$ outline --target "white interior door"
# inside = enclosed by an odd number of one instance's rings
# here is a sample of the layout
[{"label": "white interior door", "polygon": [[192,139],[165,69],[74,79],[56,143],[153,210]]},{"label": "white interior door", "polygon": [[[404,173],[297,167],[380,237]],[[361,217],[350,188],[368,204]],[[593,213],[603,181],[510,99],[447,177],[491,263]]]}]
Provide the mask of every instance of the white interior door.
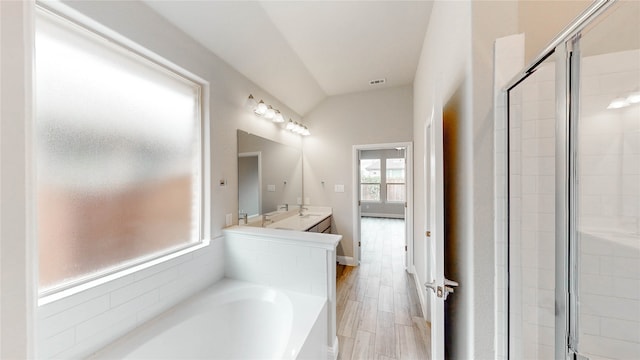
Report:
[{"label": "white interior door", "polygon": [[427,292],[429,299],[429,317],[431,321],[431,353],[433,359],[443,359],[445,355],[444,302],[448,294],[456,284],[445,279],[444,274],[444,194],[443,139],[443,125],[442,106],[440,102],[436,101],[431,114],[431,120],[426,129],[426,139],[427,155],[426,164],[428,177],[426,182],[428,197],[426,227],[427,268]]}]

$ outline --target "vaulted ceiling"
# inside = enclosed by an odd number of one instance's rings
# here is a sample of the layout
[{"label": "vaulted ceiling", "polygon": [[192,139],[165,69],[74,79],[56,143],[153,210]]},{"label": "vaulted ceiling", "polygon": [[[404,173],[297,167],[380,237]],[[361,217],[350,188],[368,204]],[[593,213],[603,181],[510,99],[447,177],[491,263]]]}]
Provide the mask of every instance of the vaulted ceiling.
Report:
[{"label": "vaulted ceiling", "polygon": [[[145,0],[147,5],[227,62],[237,70],[301,115],[305,114],[325,98],[329,96],[412,83],[418,62],[432,6],[432,1],[176,1]],[[385,78],[386,82],[375,87],[369,85],[369,80]]]}]

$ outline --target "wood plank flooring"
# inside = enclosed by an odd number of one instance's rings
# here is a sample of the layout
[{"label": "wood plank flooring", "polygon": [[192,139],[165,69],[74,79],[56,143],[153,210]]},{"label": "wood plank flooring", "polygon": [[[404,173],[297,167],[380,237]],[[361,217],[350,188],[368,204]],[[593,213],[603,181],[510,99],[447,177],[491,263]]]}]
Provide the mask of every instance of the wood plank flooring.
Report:
[{"label": "wood plank flooring", "polygon": [[344,360],[355,359],[430,359],[430,329],[423,316],[413,278],[404,268],[404,220],[372,218],[362,218],[362,254],[361,265],[357,267],[345,267],[337,271],[340,275],[337,281],[337,328],[340,350],[338,359]]}]

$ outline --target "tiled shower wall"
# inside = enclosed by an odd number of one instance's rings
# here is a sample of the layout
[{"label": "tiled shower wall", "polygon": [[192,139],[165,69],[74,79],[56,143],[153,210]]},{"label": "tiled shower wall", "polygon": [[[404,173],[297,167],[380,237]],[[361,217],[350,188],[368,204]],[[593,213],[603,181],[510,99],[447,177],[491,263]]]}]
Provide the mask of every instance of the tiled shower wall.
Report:
[{"label": "tiled shower wall", "polygon": [[[584,57],[581,63],[579,120],[576,125],[578,130],[578,260],[580,268],[578,276],[578,324],[579,352],[593,359],[640,358],[640,103],[620,109],[606,109],[614,98],[624,97],[640,90],[640,52],[636,50]],[[554,331],[555,221],[555,129],[554,64],[548,62],[511,92],[510,144],[511,168],[510,216],[511,244],[510,255],[511,301],[511,356],[517,358],[553,358]]]},{"label": "tiled shower wall", "polygon": [[510,92],[510,234],[510,332],[510,353],[512,358],[529,359],[554,358],[554,326],[555,248],[555,63],[546,62],[534,73]]},{"label": "tiled shower wall", "polygon": [[496,359],[502,360],[507,358],[506,350],[507,318],[507,270],[506,266],[507,262],[507,239],[506,228],[507,224],[506,161],[507,141],[506,137],[507,107],[507,100],[506,93],[502,91],[504,87],[524,66],[524,34],[518,34],[497,39],[494,48],[494,85],[495,147],[495,206],[496,210],[495,225],[496,232],[495,255],[496,262],[495,275],[496,290],[495,294],[496,302],[495,316],[496,330]]},{"label": "tiled shower wall", "polygon": [[593,359],[640,358],[640,103],[617,109],[606,109],[613,99],[627,96],[640,90],[640,51],[635,50],[584,57],[581,64],[581,114],[579,126],[579,208],[578,229],[580,278],[579,283],[579,351]]},{"label": "tiled shower wall", "polygon": [[639,235],[640,231],[639,209],[640,205],[640,103],[619,109],[606,109],[612,99],[625,97],[634,92],[640,92],[640,50],[635,50],[586,57],[582,59],[580,80],[581,102],[579,130],[580,198],[581,230],[586,231],[600,232],[604,231]]}]

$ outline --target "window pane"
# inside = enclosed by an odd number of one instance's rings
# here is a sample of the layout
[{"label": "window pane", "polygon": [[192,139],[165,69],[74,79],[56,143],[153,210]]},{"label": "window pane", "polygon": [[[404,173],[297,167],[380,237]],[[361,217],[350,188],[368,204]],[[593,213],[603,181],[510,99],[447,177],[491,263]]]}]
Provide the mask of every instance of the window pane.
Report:
[{"label": "window pane", "polygon": [[54,16],[40,12],[36,24],[36,131],[38,230],[40,257],[40,287],[49,288],[126,264],[132,260],[166,251],[200,239],[200,139],[199,86],[115,44]]},{"label": "window pane", "polygon": [[405,183],[405,158],[387,158],[386,161],[386,183]]},{"label": "window pane", "polygon": [[396,183],[388,183],[386,188],[387,190],[387,201],[392,202],[404,202],[406,198],[406,188],[404,183],[400,184]]},{"label": "window pane", "polygon": [[380,183],[381,179],[381,164],[380,159],[360,159],[360,179],[361,183]]},{"label": "window pane", "polygon": [[361,200],[364,201],[380,201],[380,184],[361,184]]}]

